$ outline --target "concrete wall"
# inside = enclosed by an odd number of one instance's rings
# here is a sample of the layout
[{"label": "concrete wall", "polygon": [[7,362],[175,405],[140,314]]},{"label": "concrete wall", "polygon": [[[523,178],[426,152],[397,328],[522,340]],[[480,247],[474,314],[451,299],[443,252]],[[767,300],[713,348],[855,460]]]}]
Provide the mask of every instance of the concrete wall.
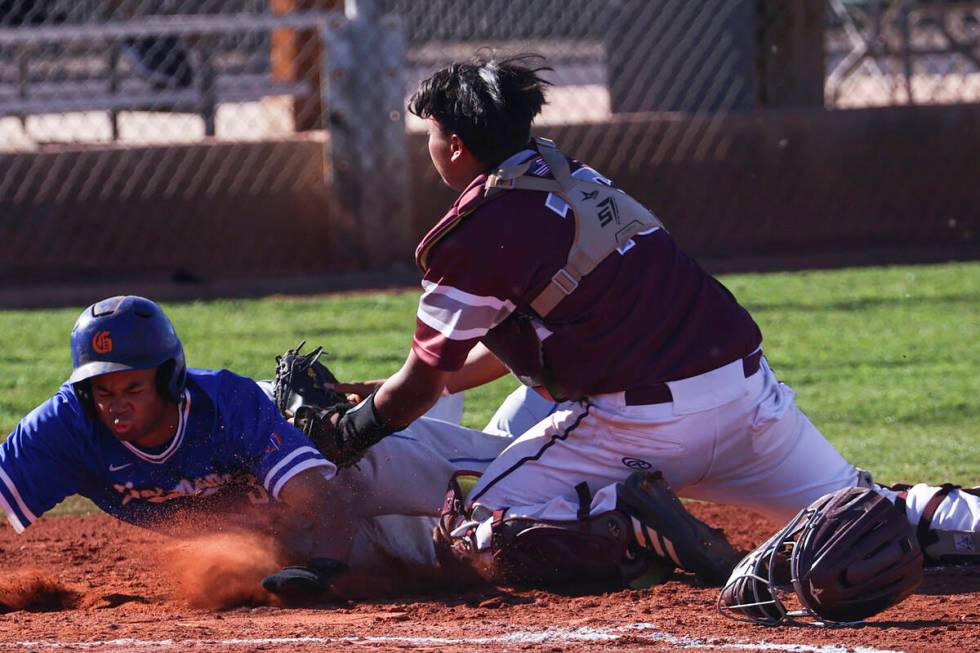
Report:
[{"label": "concrete wall", "polygon": [[[659,214],[684,248],[710,262],[715,270],[980,257],[980,186],[976,179],[980,146],[980,105],[826,112],[818,110],[752,112],[700,119],[633,115],[602,124],[542,129],[572,155],[589,143],[620,143],[589,161]],[[63,150],[0,155],[0,292],[0,304],[21,292],[36,298],[74,284],[99,283],[114,287],[140,281],[162,284],[157,290],[167,296],[167,283],[182,285],[181,297],[289,288],[291,281],[370,272],[350,247],[357,224],[342,223],[329,212],[330,189],[324,184],[323,133],[289,142],[190,145],[178,147]],[[412,279],[412,254],[416,240],[446,209],[455,195],[441,184],[428,160],[424,134],[412,134],[409,141],[412,197],[407,211],[391,218],[411,221],[411,238],[398,244],[390,266],[365,279],[366,286],[384,282],[384,278]],[[662,145],[656,159],[637,161],[629,156],[636,132]],[[39,186],[37,170],[55,166],[64,171],[57,188]]]},{"label": "concrete wall", "polygon": [[[300,274],[353,266],[353,261],[330,262],[324,259],[334,244],[324,181],[323,136],[290,142],[235,144],[203,144],[163,147],[54,150],[0,156],[0,278],[3,284],[72,283],[126,279],[212,280],[223,277]],[[38,170],[63,169],[56,187]]]},{"label": "concrete wall", "polygon": [[[937,257],[974,257],[980,254],[980,184],[976,179],[980,157],[980,106],[930,106],[830,112],[819,110],[744,112],[702,119],[628,116],[610,123],[543,129],[539,133],[554,139],[573,156],[576,144],[620,142],[588,162],[655,211],[686,250],[717,262],[722,270],[726,259],[779,260],[781,266],[794,267],[793,260],[838,255],[842,262],[880,261],[882,252],[893,251],[886,258],[914,260],[927,250]],[[438,190],[434,173],[425,169],[424,142],[420,136],[412,147],[415,170],[421,170],[413,209],[418,234],[445,206],[452,193]],[[635,161],[628,152],[638,132],[649,142],[665,144],[661,160]],[[690,141],[704,145],[700,148],[684,144]]]}]

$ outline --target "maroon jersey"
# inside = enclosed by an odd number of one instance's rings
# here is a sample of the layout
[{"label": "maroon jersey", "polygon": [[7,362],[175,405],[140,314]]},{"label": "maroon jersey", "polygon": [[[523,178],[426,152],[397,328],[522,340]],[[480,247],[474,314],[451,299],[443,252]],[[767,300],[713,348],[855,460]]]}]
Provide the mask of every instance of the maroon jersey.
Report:
[{"label": "maroon jersey", "polygon": [[[424,237],[415,255],[424,273],[413,350],[425,363],[448,372],[461,368],[471,348],[482,340],[516,372],[545,368],[547,378],[570,400],[696,376],[753,353],[761,344],[761,333],[747,311],[739,305],[730,292],[680,249],[667,232],[657,227],[639,234],[600,263],[545,319],[535,315],[529,305],[566,261],[574,236],[574,219],[569,206],[557,195],[525,190],[503,191],[488,201],[482,197],[486,176],[480,176],[462,193],[445,217]],[[572,161],[573,176],[610,183],[592,169]],[[551,176],[546,164],[538,158],[526,174]],[[523,151],[504,163],[512,166],[537,155],[533,150]],[[528,345],[529,331],[540,339],[541,347]]]}]

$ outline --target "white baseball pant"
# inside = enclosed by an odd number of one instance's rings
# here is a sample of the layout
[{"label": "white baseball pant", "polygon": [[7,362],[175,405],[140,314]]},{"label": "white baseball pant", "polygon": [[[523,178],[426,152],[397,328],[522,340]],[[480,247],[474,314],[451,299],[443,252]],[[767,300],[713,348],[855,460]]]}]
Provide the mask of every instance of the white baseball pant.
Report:
[{"label": "white baseball pant", "polygon": [[[857,484],[868,485],[894,502],[896,492],[872,482],[870,476],[847,462],[796,405],[792,389],[777,380],[764,358],[759,372],[744,381],[730,374],[725,383],[735,388],[719,388],[710,378],[672,387],[675,403],[625,407],[621,393],[590,398],[588,402],[555,404],[528,388],[519,388],[508,397],[486,427],[489,432],[524,434],[488,468],[481,483],[471,493],[477,504],[489,510],[509,506],[508,515],[564,520],[577,518],[578,500],[572,486],[586,480],[593,494],[592,512],[600,512],[615,507],[615,484],[637,468],[659,469],[681,497],[748,506],[781,523],[824,494]],[[980,498],[975,493],[953,490],[937,509],[931,523],[933,530],[964,534],[980,532]],[[906,511],[912,525],[918,524],[927,504],[938,488],[919,483],[907,492]],[[956,536],[957,553],[976,555],[976,537]]]},{"label": "white baseball pant", "polygon": [[858,470],[844,459],[795,404],[793,390],[778,381],[763,358],[759,371],[748,378],[736,373],[742,361],[671,387],[673,402],[627,407],[622,393],[595,396],[552,414],[521,435],[490,465],[471,494],[471,501],[490,510],[509,506],[508,515],[554,520],[574,520],[579,510],[574,486],[585,480],[593,494],[593,513],[615,508],[615,485],[637,469],[660,470],[680,496],[751,507],[780,522],[788,519],[806,505],[825,493],[857,483]]},{"label": "white baseball pant", "polygon": [[346,492],[357,499],[352,506],[358,523],[349,563],[356,568],[382,566],[392,559],[415,565],[434,566],[436,562],[432,536],[435,518],[440,512],[451,477],[458,471],[482,472],[510,443],[511,439],[492,435],[439,420],[422,417],[404,430],[389,436],[372,446],[356,466],[340,471],[332,481],[344,484]]}]

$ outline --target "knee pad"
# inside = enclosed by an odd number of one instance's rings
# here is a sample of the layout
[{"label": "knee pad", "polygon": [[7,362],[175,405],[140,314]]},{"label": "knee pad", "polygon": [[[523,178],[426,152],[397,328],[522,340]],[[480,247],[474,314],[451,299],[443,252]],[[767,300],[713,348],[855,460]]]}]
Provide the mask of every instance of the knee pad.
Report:
[{"label": "knee pad", "polygon": [[490,550],[491,573],[494,581],[506,584],[560,585],[575,581],[619,581],[621,564],[626,552],[628,523],[624,515],[616,511],[593,517],[584,522],[562,523],[549,523],[518,518],[497,520],[492,524],[493,534]]},{"label": "knee pad", "polygon": [[506,518],[502,511],[492,518],[490,547],[478,548],[473,533],[465,533],[450,544],[449,550],[457,562],[462,562],[488,582],[505,585],[557,586],[571,584],[598,584],[619,587],[642,588],[665,582],[675,568],[671,562],[631,545],[629,518],[618,510],[597,515],[584,522],[546,522],[521,518]]}]

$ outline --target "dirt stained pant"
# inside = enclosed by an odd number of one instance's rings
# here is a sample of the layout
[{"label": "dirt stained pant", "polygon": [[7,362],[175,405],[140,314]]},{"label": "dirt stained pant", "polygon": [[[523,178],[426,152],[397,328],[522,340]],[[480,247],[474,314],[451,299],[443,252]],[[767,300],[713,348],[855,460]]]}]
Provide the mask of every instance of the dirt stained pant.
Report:
[{"label": "dirt stained pant", "polygon": [[[402,431],[390,435],[369,449],[356,466],[341,471],[330,481],[342,485],[342,490],[354,499],[355,534],[349,564],[358,569],[386,566],[393,560],[418,566],[434,566],[437,562],[433,546],[432,533],[451,478],[458,471],[483,472],[488,464],[511,442],[508,438],[462,427],[458,423],[463,411],[464,394],[458,393],[440,399],[427,414]],[[257,383],[271,399],[273,382],[264,380]]]},{"label": "dirt stained pant", "polygon": [[433,528],[443,502],[449,480],[458,471],[483,472],[491,461],[510,443],[509,439],[466,428],[445,421],[423,417],[404,430],[391,435],[372,447],[356,466],[341,470],[335,478],[354,499],[353,508],[357,522],[350,564],[356,568],[383,565],[393,559],[414,565],[433,566],[436,562],[432,538]]}]

